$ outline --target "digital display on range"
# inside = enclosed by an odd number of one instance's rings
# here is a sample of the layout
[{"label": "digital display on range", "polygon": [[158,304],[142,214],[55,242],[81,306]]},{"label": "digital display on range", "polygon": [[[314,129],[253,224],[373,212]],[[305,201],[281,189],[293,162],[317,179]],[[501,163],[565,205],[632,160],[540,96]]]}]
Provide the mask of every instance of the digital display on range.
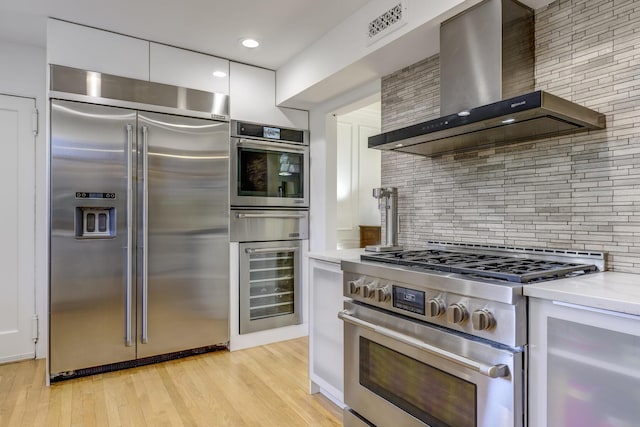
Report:
[{"label": "digital display on range", "polygon": [[423,315],[425,314],[425,293],[421,291],[418,291],[397,286],[393,286],[393,306],[396,308]]}]

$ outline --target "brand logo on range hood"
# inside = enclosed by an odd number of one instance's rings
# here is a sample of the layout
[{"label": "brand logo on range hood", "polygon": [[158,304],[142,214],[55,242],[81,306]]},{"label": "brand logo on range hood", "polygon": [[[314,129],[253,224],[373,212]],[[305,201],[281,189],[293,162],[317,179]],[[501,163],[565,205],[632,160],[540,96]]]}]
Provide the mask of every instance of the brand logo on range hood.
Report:
[{"label": "brand logo on range hood", "polygon": [[526,105],[526,101],[520,101],[522,102],[518,102],[511,104],[511,108],[514,108],[519,106]]}]

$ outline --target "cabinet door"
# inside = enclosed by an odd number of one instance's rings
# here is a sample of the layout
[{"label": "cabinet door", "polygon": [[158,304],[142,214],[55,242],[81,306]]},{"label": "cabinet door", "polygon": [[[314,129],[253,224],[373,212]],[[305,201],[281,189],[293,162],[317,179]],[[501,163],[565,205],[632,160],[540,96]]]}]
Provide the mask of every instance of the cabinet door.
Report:
[{"label": "cabinet door", "polygon": [[339,404],[343,400],[343,325],[336,315],[343,308],[342,281],[343,275],[339,264],[310,259],[311,312],[310,325],[310,378],[312,382],[312,391],[318,391],[318,388]]},{"label": "cabinet door", "polygon": [[230,62],[230,119],[259,123],[270,124],[276,126],[301,129],[308,129],[308,112],[289,108],[280,108],[275,105],[275,72],[273,71],[238,63]]},{"label": "cabinet door", "polygon": [[530,393],[529,426],[578,426],[583,427],[628,426],[637,425],[640,396],[640,317],[568,304],[541,300],[532,298],[530,302],[530,356],[529,387]]},{"label": "cabinet door", "polygon": [[[210,92],[229,94],[229,61],[212,56],[173,47],[155,43],[150,43],[150,80],[155,82]],[[217,71],[224,72],[225,76],[217,77],[212,74]]]},{"label": "cabinet door", "polygon": [[76,68],[144,80],[149,80],[149,42],[147,41],[53,19],[49,19],[47,30],[47,51],[48,63]]}]

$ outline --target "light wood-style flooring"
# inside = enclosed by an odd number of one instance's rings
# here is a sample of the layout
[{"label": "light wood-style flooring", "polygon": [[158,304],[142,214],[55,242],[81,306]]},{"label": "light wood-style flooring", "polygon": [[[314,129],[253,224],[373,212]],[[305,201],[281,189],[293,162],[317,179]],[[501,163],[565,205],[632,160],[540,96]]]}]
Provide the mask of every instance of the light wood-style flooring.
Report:
[{"label": "light wood-style flooring", "polygon": [[235,427],[250,426],[292,426],[342,426],[342,417],[340,409],[320,394],[308,395],[308,339],[302,338],[234,352],[220,351],[157,364],[55,383],[50,387],[45,387],[45,361],[41,359],[0,365],[0,426],[132,426],[231,426]]}]

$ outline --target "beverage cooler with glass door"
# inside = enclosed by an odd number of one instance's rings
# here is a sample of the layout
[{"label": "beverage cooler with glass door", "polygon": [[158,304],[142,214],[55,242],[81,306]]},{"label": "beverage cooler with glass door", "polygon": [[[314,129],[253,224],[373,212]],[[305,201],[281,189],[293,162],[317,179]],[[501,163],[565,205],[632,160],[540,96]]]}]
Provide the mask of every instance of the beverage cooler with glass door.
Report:
[{"label": "beverage cooler with glass door", "polygon": [[282,242],[256,242],[240,244],[240,334],[300,323],[300,295],[297,285],[300,281],[300,243],[296,241],[286,241]]}]

